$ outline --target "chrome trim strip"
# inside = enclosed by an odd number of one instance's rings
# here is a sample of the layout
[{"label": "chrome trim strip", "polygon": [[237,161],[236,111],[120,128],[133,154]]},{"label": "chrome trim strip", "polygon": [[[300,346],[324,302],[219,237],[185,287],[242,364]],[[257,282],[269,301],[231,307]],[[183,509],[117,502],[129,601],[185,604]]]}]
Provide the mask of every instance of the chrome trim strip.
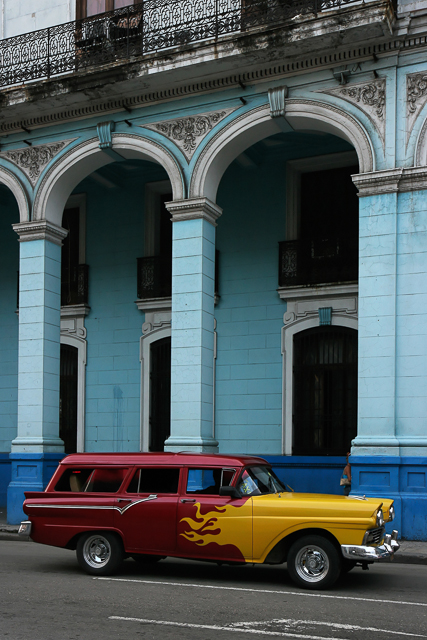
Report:
[{"label": "chrome trim strip", "polygon": [[110,505],[112,506],[92,505],[88,506],[84,505],[76,505],[54,504],[55,505],[47,504],[27,504],[26,507],[29,508],[44,508],[59,509],[90,510],[116,510],[122,515],[129,509],[134,506],[141,503],[157,499],[158,495],[151,495],[146,498],[134,501],[132,501],[123,508],[116,506]]}]

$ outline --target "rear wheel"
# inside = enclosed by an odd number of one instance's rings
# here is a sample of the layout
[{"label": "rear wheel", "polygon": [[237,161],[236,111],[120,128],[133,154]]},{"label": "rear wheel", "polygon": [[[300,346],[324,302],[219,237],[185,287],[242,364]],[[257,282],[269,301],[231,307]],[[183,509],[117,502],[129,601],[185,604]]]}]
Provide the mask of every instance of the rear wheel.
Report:
[{"label": "rear wheel", "polygon": [[79,539],[77,544],[76,553],[79,564],[86,572],[92,575],[109,575],[116,571],[122,562],[124,555],[122,542],[115,534],[107,532],[101,533],[90,533],[82,535]]},{"label": "rear wheel", "polygon": [[338,551],[335,547],[332,542],[321,536],[315,535],[301,537],[292,545],[288,553],[287,564],[288,571],[293,581],[304,588],[311,589],[324,589],[333,585],[340,575],[341,567],[341,560]]}]

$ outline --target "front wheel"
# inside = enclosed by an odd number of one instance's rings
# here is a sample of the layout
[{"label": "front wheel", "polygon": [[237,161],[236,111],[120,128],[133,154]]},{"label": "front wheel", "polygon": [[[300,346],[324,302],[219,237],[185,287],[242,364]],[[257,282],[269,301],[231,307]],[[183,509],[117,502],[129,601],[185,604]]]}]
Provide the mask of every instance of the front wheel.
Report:
[{"label": "front wheel", "polygon": [[321,536],[315,535],[301,537],[292,545],[288,553],[287,564],[288,571],[293,581],[301,587],[309,589],[324,589],[333,585],[340,575],[341,567],[341,561],[338,550],[335,547],[332,542]]},{"label": "front wheel", "polygon": [[76,551],[77,559],[80,566],[88,573],[92,575],[109,575],[116,571],[122,562],[124,556],[122,542],[115,534],[107,532],[101,533],[91,533],[82,535],[78,541]]}]

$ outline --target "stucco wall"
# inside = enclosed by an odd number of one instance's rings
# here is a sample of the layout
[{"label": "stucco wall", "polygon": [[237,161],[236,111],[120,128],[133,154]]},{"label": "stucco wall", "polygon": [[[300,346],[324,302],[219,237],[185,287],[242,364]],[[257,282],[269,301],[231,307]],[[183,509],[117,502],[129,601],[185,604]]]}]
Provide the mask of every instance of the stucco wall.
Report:
[{"label": "stucco wall", "polygon": [[66,22],[75,19],[75,0],[38,0],[35,2],[32,0],[0,0],[0,38],[6,38]]}]

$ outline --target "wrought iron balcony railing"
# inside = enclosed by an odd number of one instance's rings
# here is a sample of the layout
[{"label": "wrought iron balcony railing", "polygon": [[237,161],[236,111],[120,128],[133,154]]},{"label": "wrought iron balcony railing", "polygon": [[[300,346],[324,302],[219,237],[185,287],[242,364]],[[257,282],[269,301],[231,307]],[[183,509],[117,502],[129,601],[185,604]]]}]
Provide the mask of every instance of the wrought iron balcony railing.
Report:
[{"label": "wrought iron balcony railing", "polygon": [[88,304],[88,276],[89,266],[86,264],[80,264],[69,270],[64,270],[61,280],[61,306],[83,304]]},{"label": "wrought iron balcony railing", "polygon": [[[38,79],[44,79],[121,60],[129,60],[137,56],[208,39],[216,40],[222,36],[261,27],[276,26],[297,16],[312,16],[326,11],[343,9],[349,5],[365,6],[363,0],[202,0],[147,0],[141,3],[91,17],[35,31],[0,41],[0,86],[6,86]],[[398,0],[392,0],[393,7]]]},{"label": "wrought iron balcony railing", "polygon": [[279,287],[320,284],[325,283],[356,281],[358,277],[358,237],[336,237],[327,239],[304,239],[292,241],[279,242]]},{"label": "wrought iron balcony railing", "polygon": [[142,300],[147,299],[169,297],[171,296],[172,275],[172,264],[170,256],[150,256],[137,259],[137,297]]}]

